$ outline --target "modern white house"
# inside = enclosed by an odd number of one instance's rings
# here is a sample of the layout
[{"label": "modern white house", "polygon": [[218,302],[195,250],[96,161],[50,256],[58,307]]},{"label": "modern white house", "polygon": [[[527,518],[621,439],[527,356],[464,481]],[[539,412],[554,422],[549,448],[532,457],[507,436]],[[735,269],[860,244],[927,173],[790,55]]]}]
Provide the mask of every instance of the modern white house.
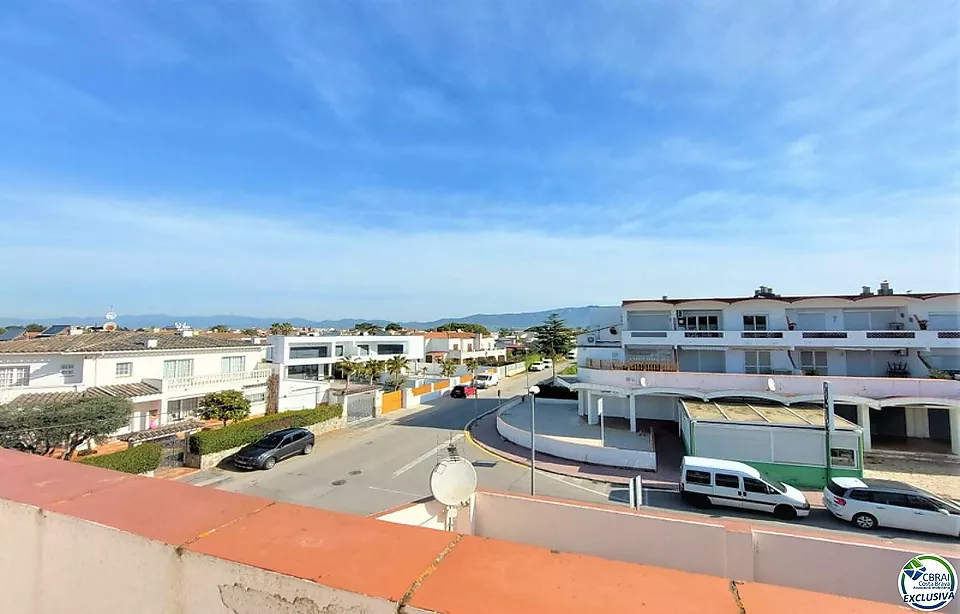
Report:
[{"label": "modern white house", "polygon": [[405,357],[412,368],[425,358],[423,337],[418,335],[339,335],[317,336],[285,336],[273,335],[267,337],[267,360],[279,366],[280,378],[317,381],[333,377],[335,364],[346,356],[360,361],[373,360],[387,360],[399,355]]},{"label": "modern white house", "polygon": [[467,332],[449,331],[447,332],[430,332],[424,333],[426,358],[427,362],[434,362],[444,359],[452,360],[460,364],[470,359],[492,359],[498,362],[505,362],[507,349],[497,345],[497,340],[492,336]]},{"label": "modern white house", "polygon": [[604,415],[636,419],[680,420],[680,398],[710,402],[726,399],[780,404],[787,408],[822,404],[822,382],[830,380],[836,397],[836,414],[861,428],[864,450],[886,446],[912,450],[960,454],[960,382],[952,378],[960,372],[960,293],[896,293],[884,282],[875,294],[866,286],[858,295],[782,296],[763,286],[751,296],[726,298],[623,300],[619,317],[598,323],[578,338],[578,378],[570,385],[580,392],[580,413],[596,422],[596,399],[604,396]]},{"label": "modern white house", "polygon": [[240,389],[251,402],[251,414],[263,414],[266,406],[266,384],[271,372],[264,362],[265,346],[248,342],[197,336],[187,329],[176,334],[126,331],[94,332],[68,327],[59,335],[0,342],[0,405],[11,402],[44,404],[100,396],[127,398],[133,403],[135,412],[128,427],[117,434],[155,429],[191,419],[195,416],[200,400],[206,393]]}]

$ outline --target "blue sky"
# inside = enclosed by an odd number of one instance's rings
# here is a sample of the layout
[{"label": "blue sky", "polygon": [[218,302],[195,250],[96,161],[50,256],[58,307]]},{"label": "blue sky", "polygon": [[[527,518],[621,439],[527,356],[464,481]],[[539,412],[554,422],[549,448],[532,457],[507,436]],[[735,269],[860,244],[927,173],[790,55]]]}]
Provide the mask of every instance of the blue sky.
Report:
[{"label": "blue sky", "polygon": [[412,319],[617,302],[628,297],[741,295],[764,283],[784,293],[851,292],[888,278],[897,290],[960,291],[958,4],[953,0],[924,2],[799,1],[795,2],[506,1],[67,1],[13,0],[0,15],[0,316],[25,317],[98,314],[112,304],[117,312]]}]

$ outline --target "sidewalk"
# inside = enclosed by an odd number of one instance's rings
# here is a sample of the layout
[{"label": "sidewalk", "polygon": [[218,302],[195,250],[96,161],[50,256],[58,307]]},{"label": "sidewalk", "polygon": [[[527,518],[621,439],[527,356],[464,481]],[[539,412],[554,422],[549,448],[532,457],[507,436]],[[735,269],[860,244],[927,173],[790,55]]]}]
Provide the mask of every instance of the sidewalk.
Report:
[{"label": "sidewalk", "polygon": [[[676,470],[651,472],[583,463],[539,453],[536,458],[538,469],[552,473],[573,477],[622,485],[628,484],[631,478],[640,474],[645,487],[672,490],[676,490],[679,470],[679,464]],[[496,412],[492,412],[471,425],[469,435],[471,441],[488,452],[516,464],[529,466],[529,449],[517,445],[502,438],[496,428]]]}]

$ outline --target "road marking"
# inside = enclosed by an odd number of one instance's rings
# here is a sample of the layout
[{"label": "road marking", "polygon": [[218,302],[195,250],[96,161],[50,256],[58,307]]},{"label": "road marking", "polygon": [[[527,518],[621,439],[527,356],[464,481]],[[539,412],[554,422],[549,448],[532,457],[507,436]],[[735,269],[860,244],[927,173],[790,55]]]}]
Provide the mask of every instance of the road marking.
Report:
[{"label": "road marking", "polygon": [[395,478],[401,475],[414,467],[423,461],[437,454],[441,449],[445,448],[452,443],[464,437],[463,432],[454,436],[450,441],[439,444],[404,466],[393,473],[392,477]]},{"label": "road marking", "polygon": [[550,473],[545,472],[541,470],[537,470],[538,477],[542,476],[550,478],[576,488],[589,492],[600,495],[606,498],[609,498],[609,493],[591,489],[568,481]]},{"label": "road marking", "polygon": [[379,491],[391,493],[419,498],[422,498],[428,495],[413,493],[374,486],[370,486],[367,488],[373,489]]}]

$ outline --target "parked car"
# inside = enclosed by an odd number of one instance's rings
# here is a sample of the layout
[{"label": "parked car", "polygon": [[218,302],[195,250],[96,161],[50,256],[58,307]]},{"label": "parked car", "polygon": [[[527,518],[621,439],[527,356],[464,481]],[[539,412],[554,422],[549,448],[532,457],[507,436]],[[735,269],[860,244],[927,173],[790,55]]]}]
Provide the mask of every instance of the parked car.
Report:
[{"label": "parked car", "polygon": [[541,371],[547,369],[548,367],[545,362],[539,361],[541,362],[535,362],[530,365],[528,369],[530,371]]},{"label": "parked car", "polygon": [[473,386],[457,385],[451,389],[450,396],[454,398],[466,398],[475,394],[477,389]]},{"label": "parked car", "polygon": [[823,504],[837,518],[851,522],[863,530],[874,530],[877,526],[960,536],[960,507],[957,503],[902,482],[880,479],[839,477],[832,478],[823,492]]},{"label": "parked car", "polygon": [[811,508],[802,492],[791,486],[764,476],[756,469],[744,463],[719,459],[685,456],[681,468],[680,494],[683,500],[699,507],[706,507],[712,504],[771,513],[778,518],[787,520],[807,516]]},{"label": "parked car", "polygon": [[277,462],[294,455],[301,454],[306,455],[311,453],[315,440],[314,433],[304,428],[289,428],[272,432],[256,442],[245,446],[234,455],[234,465],[242,469],[272,469]]},{"label": "parked car", "polygon": [[499,376],[495,373],[482,373],[475,376],[476,387],[482,389],[494,387],[498,386],[499,382]]}]

